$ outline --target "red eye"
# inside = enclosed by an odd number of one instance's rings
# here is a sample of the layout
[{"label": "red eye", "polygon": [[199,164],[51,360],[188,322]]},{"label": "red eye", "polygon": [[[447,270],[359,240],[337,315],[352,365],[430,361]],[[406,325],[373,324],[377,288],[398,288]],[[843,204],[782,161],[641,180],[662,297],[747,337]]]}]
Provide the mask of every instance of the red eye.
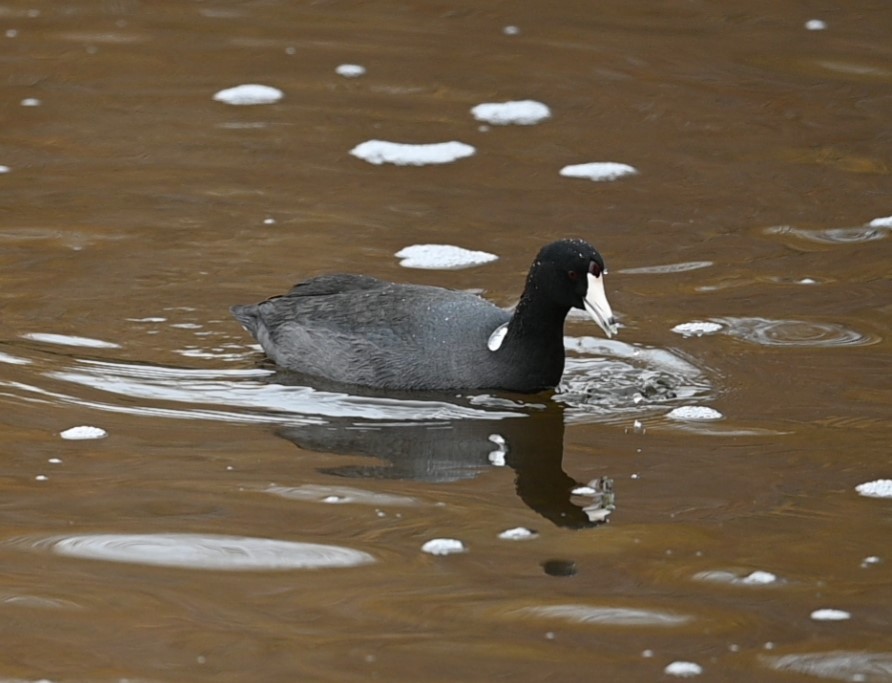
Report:
[{"label": "red eye", "polygon": [[591,261],[589,265],[588,272],[595,277],[600,277],[602,273],[602,269],[600,265],[595,261]]},{"label": "red eye", "polygon": [[570,281],[574,282],[578,280],[579,274],[577,271],[572,271],[572,270],[567,272],[567,276]]}]

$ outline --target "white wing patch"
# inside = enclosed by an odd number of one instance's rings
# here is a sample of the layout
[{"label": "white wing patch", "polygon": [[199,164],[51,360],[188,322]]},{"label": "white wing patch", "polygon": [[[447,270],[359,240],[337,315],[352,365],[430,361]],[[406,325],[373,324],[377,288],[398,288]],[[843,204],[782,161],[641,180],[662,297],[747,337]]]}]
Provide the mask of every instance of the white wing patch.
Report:
[{"label": "white wing patch", "polygon": [[495,352],[500,348],[506,335],[508,328],[508,323],[504,323],[495,329],[490,336],[487,342],[488,350]]}]

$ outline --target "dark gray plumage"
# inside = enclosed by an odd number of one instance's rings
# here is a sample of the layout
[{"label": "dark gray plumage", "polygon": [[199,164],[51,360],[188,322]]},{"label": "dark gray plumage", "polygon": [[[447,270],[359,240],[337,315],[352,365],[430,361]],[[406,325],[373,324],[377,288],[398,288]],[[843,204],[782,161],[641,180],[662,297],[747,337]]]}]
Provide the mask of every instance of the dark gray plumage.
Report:
[{"label": "dark gray plumage", "polygon": [[[324,275],[296,284],[289,293],[252,305],[236,305],[231,310],[235,318],[255,337],[269,357],[280,367],[331,381],[395,390],[498,389],[528,393],[553,387],[560,381],[564,365],[563,324],[570,307],[586,308],[610,337],[617,329],[603,290],[604,261],[595,249],[583,240],[562,240],[543,247],[529,271],[524,291],[513,314],[475,295],[431,286],[397,284],[359,275]],[[502,325],[508,325],[501,342],[493,333]]]}]

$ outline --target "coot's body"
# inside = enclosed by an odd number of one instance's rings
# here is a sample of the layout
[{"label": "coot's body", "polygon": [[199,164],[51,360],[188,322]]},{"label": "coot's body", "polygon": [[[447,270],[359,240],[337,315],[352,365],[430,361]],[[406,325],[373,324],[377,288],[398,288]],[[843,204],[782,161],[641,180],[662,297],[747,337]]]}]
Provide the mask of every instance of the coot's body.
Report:
[{"label": "coot's body", "polygon": [[359,275],[323,275],[298,284],[288,293],[254,305],[232,306],[232,314],[257,340],[270,358],[280,367],[338,382],[397,390],[498,389],[530,393],[556,386],[564,367],[563,324],[570,307],[586,308],[609,336],[617,330],[603,287],[604,263],[597,251],[582,240],[564,240],[545,246],[531,266],[523,296],[512,314],[475,295],[436,287],[397,284]]}]

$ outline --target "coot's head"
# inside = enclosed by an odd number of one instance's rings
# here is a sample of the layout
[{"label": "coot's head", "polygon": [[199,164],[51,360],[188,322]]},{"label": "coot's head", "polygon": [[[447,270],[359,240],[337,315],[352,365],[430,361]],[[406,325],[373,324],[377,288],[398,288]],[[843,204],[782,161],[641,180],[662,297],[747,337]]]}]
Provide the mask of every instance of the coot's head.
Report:
[{"label": "coot's head", "polygon": [[564,239],[544,246],[540,251],[530,271],[527,287],[550,296],[556,305],[565,308],[577,308],[587,311],[609,338],[619,330],[605,293],[604,278],[606,270],[603,258],[594,247],[580,239]]}]

